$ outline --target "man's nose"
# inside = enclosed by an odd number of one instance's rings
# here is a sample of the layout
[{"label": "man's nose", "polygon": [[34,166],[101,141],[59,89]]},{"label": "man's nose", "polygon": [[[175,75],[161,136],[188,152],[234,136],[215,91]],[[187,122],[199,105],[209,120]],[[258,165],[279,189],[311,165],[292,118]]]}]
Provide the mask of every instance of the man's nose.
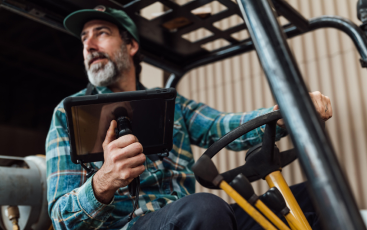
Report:
[{"label": "man's nose", "polygon": [[84,48],[89,54],[89,52],[98,51],[98,46],[93,37],[89,37],[91,38],[87,38],[84,42]]}]

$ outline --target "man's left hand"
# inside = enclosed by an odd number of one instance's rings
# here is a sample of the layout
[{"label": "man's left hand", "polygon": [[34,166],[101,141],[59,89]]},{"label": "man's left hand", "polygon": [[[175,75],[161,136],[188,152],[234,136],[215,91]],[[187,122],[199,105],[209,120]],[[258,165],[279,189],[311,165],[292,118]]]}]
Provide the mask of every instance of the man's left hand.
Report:
[{"label": "man's left hand", "polygon": [[[332,117],[332,108],[331,103],[329,97],[325,96],[318,91],[314,91],[316,92],[309,93],[310,97],[313,102],[317,112],[321,118],[322,120],[326,121]],[[281,120],[278,120],[277,125],[283,128],[285,128],[285,125],[283,119],[279,119]],[[278,110],[279,108],[278,104],[277,106],[276,104],[273,109],[274,110]]]}]

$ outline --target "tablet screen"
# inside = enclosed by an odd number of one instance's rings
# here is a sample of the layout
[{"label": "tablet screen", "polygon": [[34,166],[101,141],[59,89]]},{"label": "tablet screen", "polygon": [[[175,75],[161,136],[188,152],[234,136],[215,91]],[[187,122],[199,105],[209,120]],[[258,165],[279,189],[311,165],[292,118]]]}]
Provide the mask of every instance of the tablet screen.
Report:
[{"label": "tablet screen", "polygon": [[92,104],[88,105],[72,106],[71,109],[75,139],[76,155],[83,155],[103,152],[102,144],[104,140],[111,121],[116,119],[121,116],[125,116],[130,120],[133,133],[138,139],[143,146],[143,148],[148,147],[153,147],[157,145],[157,143],[164,144],[165,136],[165,126],[167,105],[167,101],[161,98],[154,98],[156,99],[136,100],[110,103]]}]

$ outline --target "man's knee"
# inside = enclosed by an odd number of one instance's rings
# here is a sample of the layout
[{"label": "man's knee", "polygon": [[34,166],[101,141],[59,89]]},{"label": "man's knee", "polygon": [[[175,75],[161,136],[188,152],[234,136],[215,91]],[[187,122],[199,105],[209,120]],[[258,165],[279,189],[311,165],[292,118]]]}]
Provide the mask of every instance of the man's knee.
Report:
[{"label": "man's knee", "polygon": [[198,193],[187,196],[181,200],[186,203],[187,207],[186,211],[182,210],[184,212],[189,212],[190,218],[193,222],[199,221],[201,225],[205,225],[206,227],[210,227],[214,229],[221,229],[221,227],[225,227],[224,229],[236,229],[236,222],[233,210],[232,209],[229,204],[219,197],[212,194],[206,193]]},{"label": "man's knee", "polygon": [[231,207],[224,201],[220,198],[214,195],[206,193],[200,193],[187,196],[180,199],[155,212],[147,214],[146,216],[140,218],[135,224],[133,229],[182,229],[180,230],[192,229],[231,230],[237,229],[237,225],[234,213]]},{"label": "man's knee", "polygon": [[191,210],[195,210],[195,212],[200,212],[201,214],[208,213],[212,213],[214,214],[220,212],[224,212],[233,213],[232,209],[231,208],[224,200],[217,196],[209,193],[197,193],[189,196],[187,196],[189,202],[191,206],[193,206]]}]

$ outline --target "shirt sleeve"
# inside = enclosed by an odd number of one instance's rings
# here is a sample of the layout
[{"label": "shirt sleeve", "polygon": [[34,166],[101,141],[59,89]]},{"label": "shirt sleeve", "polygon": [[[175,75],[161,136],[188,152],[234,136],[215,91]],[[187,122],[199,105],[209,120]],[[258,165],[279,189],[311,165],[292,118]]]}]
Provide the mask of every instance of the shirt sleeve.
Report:
[{"label": "shirt sleeve", "polygon": [[114,208],[113,201],[108,205],[100,203],[95,197],[92,186],[92,177],[86,180],[85,172],[80,165],[72,163],[70,155],[70,147],[67,129],[66,117],[65,112],[62,106],[59,106],[55,109],[48,135],[46,141],[47,180],[47,188],[48,210],[55,229],[97,229],[101,227],[111,214]]},{"label": "shirt sleeve", "polygon": [[[249,121],[259,116],[273,111],[273,108],[261,108],[250,112],[240,113],[226,113],[220,112],[202,103],[198,103],[192,100],[189,100],[178,94],[178,99],[182,106],[181,108],[185,123],[188,130],[191,143],[200,147],[207,148],[216,141],[220,139],[224,135],[240,125]],[[230,150],[237,151],[245,150],[261,142],[265,129],[265,124],[247,133],[230,143],[226,148]],[[276,132],[276,141],[287,135],[287,131],[277,125]]]}]

